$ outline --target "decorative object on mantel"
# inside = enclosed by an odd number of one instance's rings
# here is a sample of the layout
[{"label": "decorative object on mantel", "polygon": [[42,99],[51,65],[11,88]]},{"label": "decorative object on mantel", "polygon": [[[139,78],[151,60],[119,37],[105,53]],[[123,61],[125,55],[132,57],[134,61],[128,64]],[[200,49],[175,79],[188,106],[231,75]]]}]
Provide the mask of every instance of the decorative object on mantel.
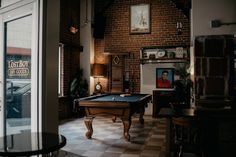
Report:
[{"label": "decorative object on mantel", "polygon": [[185,45],[179,45],[175,46],[154,46],[144,47],[140,49],[140,58],[141,64],[154,63],[184,63],[189,62],[189,58],[188,54],[189,50],[189,47]]},{"label": "decorative object on mantel", "polygon": [[147,53],[145,51],[143,54],[143,58],[148,58]]},{"label": "decorative object on mantel", "polygon": [[175,53],[173,52],[167,52],[167,57],[170,58],[175,58]]},{"label": "decorative object on mantel", "polygon": [[95,92],[97,93],[101,93],[102,91],[102,86],[99,81],[99,78],[104,77],[106,74],[106,70],[104,69],[106,69],[104,64],[100,64],[97,63],[93,64],[92,69],[92,75],[93,77],[98,79],[97,83],[95,85]]},{"label": "decorative object on mantel", "polygon": [[165,56],[166,55],[166,51],[163,49],[159,49],[157,52],[157,58],[161,58]]},{"label": "decorative object on mantel", "polygon": [[149,59],[156,59],[156,55],[154,54],[150,54],[149,57]]},{"label": "decorative object on mantel", "polygon": [[176,47],[175,56],[177,58],[183,58],[183,56],[184,52],[183,47]]}]

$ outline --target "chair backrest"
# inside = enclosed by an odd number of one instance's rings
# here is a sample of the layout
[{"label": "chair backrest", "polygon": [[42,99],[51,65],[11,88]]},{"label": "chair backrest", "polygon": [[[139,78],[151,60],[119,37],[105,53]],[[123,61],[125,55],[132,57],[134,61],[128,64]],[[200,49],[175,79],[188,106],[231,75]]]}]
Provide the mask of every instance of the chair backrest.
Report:
[{"label": "chair backrest", "polygon": [[173,117],[172,120],[174,132],[175,141],[178,142],[188,144],[199,144],[200,140],[200,128],[199,121],[197,119],[189,117]]}]

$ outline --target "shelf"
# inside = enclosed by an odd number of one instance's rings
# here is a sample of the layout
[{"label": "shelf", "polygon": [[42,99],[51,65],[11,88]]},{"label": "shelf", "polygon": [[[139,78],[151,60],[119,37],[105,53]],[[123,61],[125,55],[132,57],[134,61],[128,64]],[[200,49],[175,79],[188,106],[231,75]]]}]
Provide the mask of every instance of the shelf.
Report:
[{"label": "shelf", "polygon": [[188,63],[190,62],[189,53],[189,46],[185,45],[173,45],[171,46],[156,46],[144,47],[140,49],[140,60],[141,64],[150,64],[167,63]]},{"label": "shelf", "polygon": [[185,63],[189,62],[189,58],[160,58],[158,59],[140,59],[142,65],[143,64],[149,64],[164,63]]}]

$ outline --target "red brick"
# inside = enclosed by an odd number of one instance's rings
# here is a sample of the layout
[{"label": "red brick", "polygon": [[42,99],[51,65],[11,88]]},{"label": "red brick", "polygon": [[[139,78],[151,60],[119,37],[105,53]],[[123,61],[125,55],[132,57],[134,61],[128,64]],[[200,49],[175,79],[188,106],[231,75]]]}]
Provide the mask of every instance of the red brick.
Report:
[{"label": "red brick", "polygon": [[[182,12],[178,9],[176,7],[172,1],[166,0],[115,0],[113,4],[106,10],[104,14],[107,18],[106,28],[105,33],[104,41],[99,39],[95,39],[95,63],[96,61],[96,55],[100,55],[104,52],[118,53],[123,52],[129,52],[133,53],[135,58],[134,60],[130,59],[130,71],[134,71],[135,81],[135,87],[134,91],[139,93],[140,89],[140,63],[139,58],[140,48],[147,46],[169,46],[180,45],[184,44],[189,45],[190,43],[190,22]],[[147,34],[131,35],[129,32],[130,5],[143,3],[149,3],[151,10],[151,33]],[[177,35],[176,30],[176,21],[181,21],[183,25],[183,30],[182,35]],[[99,1],[95,1],[95,5],[99,7]]]}]

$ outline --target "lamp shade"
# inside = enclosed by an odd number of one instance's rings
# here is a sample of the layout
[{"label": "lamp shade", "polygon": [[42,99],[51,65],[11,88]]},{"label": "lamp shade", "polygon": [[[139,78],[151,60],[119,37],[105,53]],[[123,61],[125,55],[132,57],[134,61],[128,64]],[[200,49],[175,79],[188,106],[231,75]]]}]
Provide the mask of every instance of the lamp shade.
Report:
[{"label": "lamp shade", "polygon": [[92,70],[92,76],[95,77],[104,77],[106,74],[106,68],[104,64],[99,64],[95,63],[94,65],[93,63]]}]

